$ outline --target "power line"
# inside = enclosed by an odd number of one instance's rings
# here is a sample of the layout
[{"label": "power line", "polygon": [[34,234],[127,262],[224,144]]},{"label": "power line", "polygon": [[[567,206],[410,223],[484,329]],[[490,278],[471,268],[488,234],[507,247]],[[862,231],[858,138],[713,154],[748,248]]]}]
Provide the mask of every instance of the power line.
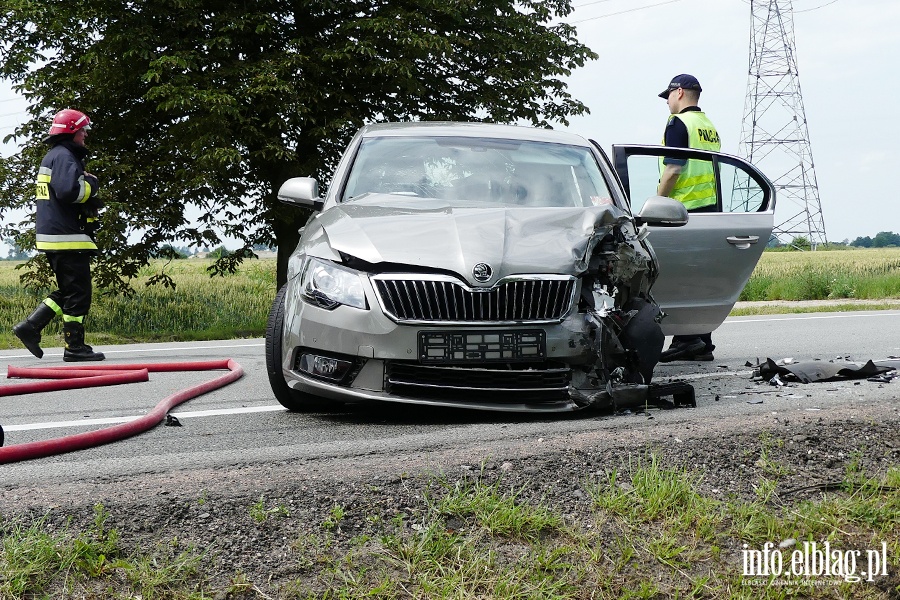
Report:
[{"label": "power line", "polygon": [[605,14],[574,21],[567,22],[570,24],[575,24],[619,15],[646,9],[671,4],[682,0],[668,0],[668,1],[646,6],[629,9],[612,13]]},{"label": "power line", "polygon": [[572,4],[573,8],[581,8],[587,6],[614,1],[616,0],[594,0],[592,1],[586,2],[582,4]]},{"label": "power line", "polygon": [[831,0],[831,1],[819,6],[812,8],[800,10],[794,10],[793,12],[794,14],[813,11],[823,8],[832,4],[833,4],[839,0]]}]

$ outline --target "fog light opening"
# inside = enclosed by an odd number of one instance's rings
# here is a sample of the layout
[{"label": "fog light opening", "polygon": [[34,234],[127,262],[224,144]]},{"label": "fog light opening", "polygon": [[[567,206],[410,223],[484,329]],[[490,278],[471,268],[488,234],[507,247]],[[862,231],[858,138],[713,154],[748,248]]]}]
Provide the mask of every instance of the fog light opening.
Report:
[{"label": "fog light opening", "polygon": [[314,377],[336,382],[342,381],[351,371],[354,363],[330,357],[311,354],[302,354],[299,360],[298,366],[300,371]]}]

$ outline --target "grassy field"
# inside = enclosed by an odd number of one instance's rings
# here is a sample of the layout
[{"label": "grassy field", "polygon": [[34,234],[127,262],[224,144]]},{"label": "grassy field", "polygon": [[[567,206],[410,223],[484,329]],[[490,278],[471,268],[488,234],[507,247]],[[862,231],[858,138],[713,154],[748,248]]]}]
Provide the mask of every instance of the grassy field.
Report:
[{"label": "grassy field", "polygon": [[900,298],[900,248],[879,248],[824,252],[765,252],[739,299],[745,301],[851,299],[873,299]]},{"label": "grassy field", "polygon": [[[235,275],[210,278],[206,271],[212,260],[191,259],[155,263],[131,283],[136,292],[131,297],[105,296],[97,288],[91,310],[86,323],[88,344],[111,344],[136,342],[179,341],[257,337],[264,335],[267,316],[275,295],[276,277],[274,259],[245,261]],[[51,290],[30,293],[19,284],[20,271],[15,270],[16,263],[0,261],[0,322],[5,324],[0,334],[0,348],[17,348],[21,345],[11,332],[11,326],[27,315]],[[45,347],[62,346],[61,320],[57,319],[43,332]],[[176,282],[176,290],[144,284],[153,274],[164,269]]]},{"label": "grassy field", "polygon": [[[137,293],[129,297],[103,296],[101,290],[95,290],[95,299],[86,327],[90,344],[109,344],[152,341],[181,341],[264,336],[266,318],[275,294],[275,259],[247,260],[234,276],[209,278],[206,269],[212,261],[191,259],[154,263],[132,284]],[[851,299],[895,299],[893,303],[860,307],[842,305],[828,310],[895,308],[900,295],[900,247],[832,252],[765,252],[740,299],[745,301]],[[17,263],[0,261],[0,322],[6,324],[0,331],[0,348],[19,348],[20,344],[11,333],[10,326],[27,315],[50,290],[31,293],[18,284],[21,271],[14,270]],[[177,282],[176,290],[143,285],[158,270],[165,270]],[[57,319],[45,332],[45,347],[61,346],[61,323]],[[781,306],[768,311],[790,312],[789,308]]]}]

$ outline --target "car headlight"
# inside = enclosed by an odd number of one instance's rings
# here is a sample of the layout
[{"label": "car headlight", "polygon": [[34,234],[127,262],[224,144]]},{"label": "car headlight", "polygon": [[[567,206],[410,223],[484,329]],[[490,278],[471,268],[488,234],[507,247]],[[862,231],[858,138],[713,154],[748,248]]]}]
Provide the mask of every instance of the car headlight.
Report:
[{"label": "car headlight", "polygon": [[368,307],[362,283],[358,272],[327,261],[314,258],[309,258],[301,280],[302,295],[309,302],[324,309],[331,310],[340,305],[345,305],[366,310]]}]

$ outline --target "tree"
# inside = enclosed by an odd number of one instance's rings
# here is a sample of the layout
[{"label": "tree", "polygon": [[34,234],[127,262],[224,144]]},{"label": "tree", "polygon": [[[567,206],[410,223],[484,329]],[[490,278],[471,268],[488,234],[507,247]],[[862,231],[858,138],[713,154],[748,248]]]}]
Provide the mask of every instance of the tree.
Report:
[{"label": "tree", "polygon": [[221,245],[208,253],[209,258],[219,259],[221,258],[230,256],[233,253],[223,245]]},{"label": "tree", "polygon": [[811,250],[811,244],[808,238],[804,236],[797,236],[792,239],[790,246],[798,250]]},{"label": "tree", "polygon": [[189,251],[184,248],[177,248],[169,243],[161,245],[158,250],[152,253],[152,256],[157,258],[172,259],[186,259],[189,255]]},{"label": "tree", "polygon": [[900,235],[892,232],[884,231],[876,234],[872,241],[872,247],[883,247],[900,246]]},{"label": "tree", "polygon": [[[67,106],[87,111],[96,123],[87,143],[96,152],[89,169],[101,176],[101,193],[107,204],[98,240],[107,250],[95,269],[98,285],[128,291],[127,282],[162,244],[182,242],[193,247],[219,245],[223,236],[242,241],[244,248],[215,262],[214,273],[232,271],[255,244],[278,247],[278,285],[285,280],[287,261],[308,214],[277,203],[276,190],[289,176],[326,176],[352,133],[365,122],[393,120],[466,120],[527,123],[546,127],[588,110],[569,95],[561,78],[597,55],[576,40],[573,26],[550,22],[571,12],[570,0],[347,0],[261,0],[251,3],[224,3],[217,0],[148,0],[140,2],[72,0],[48,6],[33,0],[7,0],[5,13],[0,14],[0,74],[28,99],[31,119],[10,136],[25,141],[25,149],[0,166],[0,210],[31,206],[19,191],[29,189],[43,149],[39,146],[53,112]],[[25,231],[16,238],[24,248],[34,248],[30,219],[2,227],[2,235]],[[199,226],[191,226],[186,213],[200,211]]]},{"label": "tree", "polygon": [[9,240],[10,244],[10,247],[7,253],[5,260],[18,261],[24,261],[29,259],[33,254],[18,246],[14,240]]}]

